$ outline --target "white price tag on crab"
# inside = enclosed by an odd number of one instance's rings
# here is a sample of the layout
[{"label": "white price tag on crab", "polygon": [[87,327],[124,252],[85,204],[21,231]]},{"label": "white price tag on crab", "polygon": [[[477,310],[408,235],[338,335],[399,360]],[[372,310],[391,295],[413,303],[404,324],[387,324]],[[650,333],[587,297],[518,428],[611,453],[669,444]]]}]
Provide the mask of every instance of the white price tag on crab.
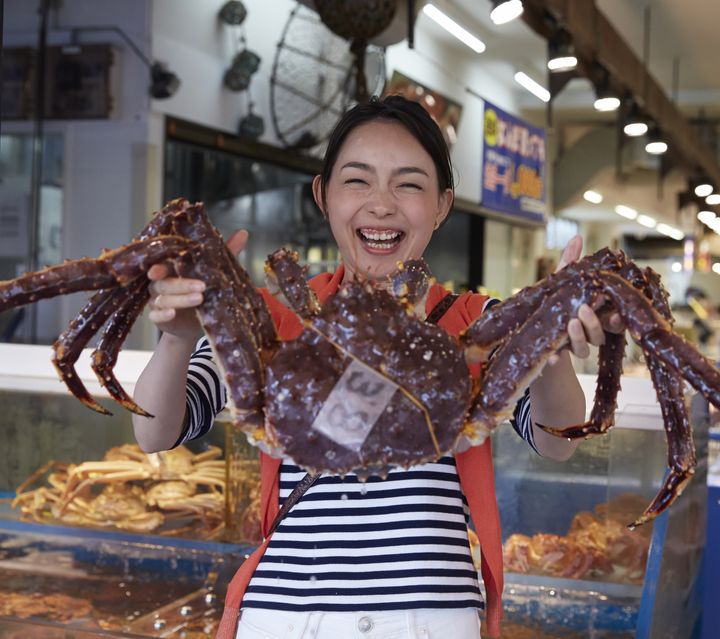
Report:
[{"label": "white price tag on crab", "polygon": [[322,433],[337,443],[352,450],[359,450],[376,422],[391,400],[398,387],[395,383],[382,376],[369,367],[353,359],[341,376],[326,400],[311,427]]}]

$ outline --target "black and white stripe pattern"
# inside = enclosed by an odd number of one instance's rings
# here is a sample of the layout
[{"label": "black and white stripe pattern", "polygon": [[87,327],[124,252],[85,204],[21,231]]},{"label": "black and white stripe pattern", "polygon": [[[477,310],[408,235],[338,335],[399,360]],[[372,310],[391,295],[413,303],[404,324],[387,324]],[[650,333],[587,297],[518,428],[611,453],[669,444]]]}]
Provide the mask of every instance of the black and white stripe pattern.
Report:
[{"label": "black and white stripe pattern", "polygon": [[[411,468],[391,470],[386,480],[375,478],[361,484],[353,474],[344,477],[323,476],[307,491],[278,527],[249,585],[243,600],[243,607],[297,611],[368,611],[425,608],[455,608],[482,607],[477,573],[473,566],[467,534],[469,511],[460,486],[454,458],[446,456],[437,462]],[[187,424],[180,442],[203,436],[212,426],[214,418],[227,401],[227,394],[206,338],[201,338],[190,362],[187,395]],[[511,423],[520,436],[534,448],[528,389],[516,406]],[[282,504],[306,472],[286,459],[280,467],[280,500]]]},{"label": "black and white stripe pattern", "polygon": [[[375,478],[360,484],[355,476],[323,476],[303,496],[277,528],[243,598],[243,607],[298,611],[369,611],[420,608],[462,608],[482,606],[477,573],[473,566],[468,544],[466,505],[460,487],[454,459],[448,456],[435,463],[391,471],[385,481]],[[280,500],[285,500],[306,471],[289,463],[281,465]]]}]

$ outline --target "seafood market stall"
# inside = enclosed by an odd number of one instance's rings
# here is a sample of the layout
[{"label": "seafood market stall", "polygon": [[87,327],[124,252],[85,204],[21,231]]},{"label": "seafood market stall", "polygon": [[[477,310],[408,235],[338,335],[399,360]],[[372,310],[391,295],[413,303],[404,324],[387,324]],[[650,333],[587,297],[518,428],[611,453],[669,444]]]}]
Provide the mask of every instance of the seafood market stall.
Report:
[{"label": "seafood market stall", "polygon": [[[203,441],[192,443],[180,459],[146,456],[134,448],[129,414],[106,400],[90,369],[86,352],[77,369],[90,390],[115,416],[101,416],[80,405],[61,385],[50,362],[49,347],[0,345],[0,400],[4,446],[0,454],[0,559],[0,638],[210,636],[219,619],[222,592],[235,569],[257,542],[257,455],[241,435],[221,422]],[[700,615],[698,572],[704,541],[706,510],[707,408],[701,397],[691,399],[698,456],[698,471],[680,499],[653,523],[631,532],[626,529],[650,501],[664,477],[667,453],[662,421],[650,379],[624,377],[616,416],[617,426],[607,435],[584,442],[571,460],[559,463],[537,457],[506,425],[494,433],[496,479],[503,527],[506,570],[506,638],[690,637]],[[124,350],[115,371],[128,392],[151,353]],[[580,376],[590,407],[594,393],[595,376]],[[75,470],[89,463],[101,469],[99,481]],[[124,471],[120,481],[110,480],[120,467]]]},{"label": "seafood market stall", "polygon": [[[702,396],[689,397],[698,461],[696,473],[680,498],[653,522],[629,531],[628,527],[652,500],[666,474],[666,439],[659,407],[650,379],[623,377],[616,415],[616,426],[606,435],[583,442],[571,459],[561,463],[539,457],[507,428],[498,428],[494,440],[495,471],[504,540],[506,622],[528,630],[528,637],[658,638],[679,639],[696,636],[701,622],[701,562],[705,543],[708,407]],[[595,376],[580,376],[590,409],[594,393]]]}]

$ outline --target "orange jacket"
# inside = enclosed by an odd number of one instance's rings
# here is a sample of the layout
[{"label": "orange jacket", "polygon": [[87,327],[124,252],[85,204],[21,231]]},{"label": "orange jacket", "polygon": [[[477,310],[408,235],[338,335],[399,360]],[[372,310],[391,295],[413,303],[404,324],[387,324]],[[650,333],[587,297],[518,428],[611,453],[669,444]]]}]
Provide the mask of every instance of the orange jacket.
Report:
[{"label": "orange jacket", "polygon": [[[481,446],[477,446],[455,456],[460,483],[469,504],[471,515],[481,548],[481,573],[485,588],[485,614],[489,637],[499,637],[502,614],[503,568],[500,523],[496,499],[490,439]],[[282,460],[260,453],[261,471],[261,525],[264,541],[241,565],[228,587],[223,615],[215,639],[235,639],[241,604],[245,591],[270,541],[267,532],[279,509],[279,468]],[[468,293],[459,297],[437,323],[448,333],[456,336],[478,317],[487,297]],[[295,314],[264,290],[264,298],[269,307],[281,340],[295,340],[303,330],[302,323]],[[316,293],[321,303],[337,291],[345,272],[342,266],[333,274],[322,274],[310,280],[310,285]],[[441,285],[435,285],[430,289],[426,305],[428,313],[448,293]],[[475,376],[480,372],[476,369],[471,371]]]}]

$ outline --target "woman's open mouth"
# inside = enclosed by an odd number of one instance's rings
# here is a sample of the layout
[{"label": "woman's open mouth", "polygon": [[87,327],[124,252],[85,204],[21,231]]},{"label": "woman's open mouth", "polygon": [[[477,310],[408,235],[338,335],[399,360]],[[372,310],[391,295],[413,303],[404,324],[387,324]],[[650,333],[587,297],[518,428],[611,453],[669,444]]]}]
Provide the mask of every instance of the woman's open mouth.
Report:
[{"label": "woman's open mouth", "polygon": [[392,229],[382,229],[360,228],[356,232],[360,239],[367,248],[377,251],[391,251],[400,243],[405,234],[401,231]]}]

